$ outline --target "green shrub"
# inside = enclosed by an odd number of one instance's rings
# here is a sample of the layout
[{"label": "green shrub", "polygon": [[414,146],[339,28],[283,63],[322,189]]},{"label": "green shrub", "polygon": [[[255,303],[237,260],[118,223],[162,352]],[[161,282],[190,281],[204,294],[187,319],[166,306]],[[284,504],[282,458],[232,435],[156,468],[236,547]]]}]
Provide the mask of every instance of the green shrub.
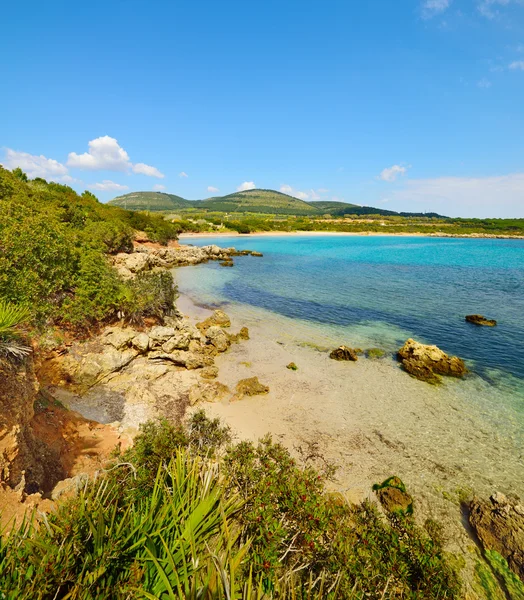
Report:
[{"label": "green shrub", "polygon": [[121,310],[126,320],[132,323],[139,323],[146,317],[156,317],[160,319],[164,316],[172,313],[177,294],[177,290],[171,273],[167,271],[163,271],[156,273],[139,273],[134,279],[127,281],[122,290]]},{"label": "green shrub", "polygon": [[4,357],[11,360],[18,360],[28,355],[30,351],[30,347],[23,343],[20,334],[20,328],[29,320],[30,312],[27,307],[12,304],[4,300],[0,300],[0,359]]}]

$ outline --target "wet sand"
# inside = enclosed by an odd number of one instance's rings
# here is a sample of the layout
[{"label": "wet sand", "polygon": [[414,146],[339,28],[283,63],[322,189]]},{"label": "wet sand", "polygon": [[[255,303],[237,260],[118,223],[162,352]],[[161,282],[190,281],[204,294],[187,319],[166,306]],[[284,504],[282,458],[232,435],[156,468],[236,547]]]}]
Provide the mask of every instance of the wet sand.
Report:
[{"label": "wet sand", "polygon": [[[475,494],[486,497],[496,491],[524,496],[524,441],[519,436],[519,426],[509,408],[488,406],[478,390],[485,384],[475,375],[464,381],[448,380],[441,386],[432,386],[412,378],[404,372],[392,358],[374,360],[362,358],[356,363],[338,362],[330,359],[327,352],[300,343],[309,333],[293,320],[260,310],[234,305],[223,306],[232,319],[232,329],[249,326],[251,340],[233,346],[215,361],[220,370],[218,380],[233,389],[240,379],[255,376],[270,388],[270,393],[237,401],[205,405],[206,412],[228,422],[238,439],[256,440],[268,432],[295,453],[299,447],[305,450],[313,443],[323,456],[337,467],[335,479],[329,486],[346,493],[351,500],[358,501],[371,496],[371,486],[393,475],[399,475],[416,498],[415,513],[420,520],[431,517],[444,523],[450,550],[467,552],[473,543],[462,524],[460,497]],[[196,305],[187,296],[180,296],[178,307],[195,321],[208,315],[209,311]],[[294,361],[299,369],[293,372],[285,367]],[[351,340],[339,340],[349,345]]]}]

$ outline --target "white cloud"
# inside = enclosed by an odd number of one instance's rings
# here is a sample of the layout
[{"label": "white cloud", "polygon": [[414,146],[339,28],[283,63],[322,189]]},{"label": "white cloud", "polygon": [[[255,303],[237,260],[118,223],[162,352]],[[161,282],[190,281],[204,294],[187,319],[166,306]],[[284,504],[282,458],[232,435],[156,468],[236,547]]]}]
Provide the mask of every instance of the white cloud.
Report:
[{"label": "white cloud", "polygon": [[207,189],[207,191],[211,193],[215,193],[219,192],[219,189],[216,187],[212,186],[208,186]]},{"label": "white cloud", "polygon": [[27,174],[29,178],[42,177],[40,178],[51,179],[67,175],[68,171],[66,166],[53,159],[50,159],[42,155],[39,156],[17,151],[7,148],[5,151],[5,158],[3,164],[4,167],[11,170],[18,167],[22,169]]},{"label": "white cloud", "polygon": [[329,192],[329,189],[324,188],[320,188],[316,191],[320,194],[325,194]]},{"label": "white cloud", "polygon": [[451,0],[425,0],[422,4],[422,16],[427,19],[431,18],[437,15],[446,11],[449,7],[451,3]]},{"label": "white cloud", "polygon": [[395,190],[389,194],[392,204],[394,201],[395,210],[407,210],[417,212],[436,212],[449,216],[482,217],[524,217],[524,172],[499,176],[483,177],[445,177],[430,179],[408,180],[402,189]]},{"label": "white cloud", "polygon": [[251,181],[246,181],[237,187],[238,192],[251,190],[256,188],[255,182]]},{"label": "white cloud", "polygon": [[119,184],[110,180],[102,180],[104,181],[87,186],[91,189],[101,191],[123,191],[129,189],[128,186]]},{"label": "white cloud", "polygon": [[510,64],[508,68],[511,70],[523,70],[524,72],[524,61],[520,60],[521,61],[515,61]]},{"label": "white cloud", "polygon": [[487,89],[491,87],[493,83],[486,78],[483,78],[477,82],[477,87],[481,88],[482,89]]},{"label": "white cloud", "polygon": [[160,184],[156,184],[154,185],[153,186],[153,191],[162,191],[166,189],[166,186]]},{"label": "white cloud", "polygon": [[188,174],[183,171],[179,173],[179,177],[184,178],[188,178]]},{"label": "white cloud", "polygon": [[74,152],[69,153],[67,164],[69,167],[87,170],[99,170],[128,171],[132,166],[128,154],[124,149],[120,147],[116,139],[109,136],[103,136],[90,141],[88,144],[88,152],[82,154],[78,154]]},{"label": "white cloud", "polygon": [[317,190],[311,189],[307,191],[302,191],[294,189],[293,187],[287,184],[280,185],[280,192],[281,192],[294,197],[305,201],[307,200],[311,200],[313,201],[321,199],[320,193],[325,193],[329,190],[321,189]]},{"label": "white cloud", "polygon": [[391,182],[395,182],[399,175],[404,176],[407,172],[407,168],[399,165],[393,165],[392,167],[386,168],[380,173],[379,177],[382,181]]},{"label": "white cloud", "polygon": [[68,167],[86,170],[103,170],[127,172],[132,171],[136,173],[154,177],[163,178],[164,176],[159,170],[154,167],[141,163],[133,164],[130,160],[128,153],[119,145],[116,139],[106,135],[92,140],[88,144],[88,152],[82,154],[78,154],[74,152],[69,153],[67,163]]},{"label": "white cloud", "polygon": [[159,171],[156,167],[150,166],[143,163],[138,163],[133,165],[132,169],[134,173],[138,174],[142,174],[147,176],[159,178],[165,178],[164,174]]},{"label": "white cloud", "polygon": [[507,6],[511,4],[517,4],[521,5],[524,4],[523,0],[479,0],[477,6],[480,13],[484,16],[490,19],[493,19],[498,16],[500,12],[497,7],[502,7]]}]

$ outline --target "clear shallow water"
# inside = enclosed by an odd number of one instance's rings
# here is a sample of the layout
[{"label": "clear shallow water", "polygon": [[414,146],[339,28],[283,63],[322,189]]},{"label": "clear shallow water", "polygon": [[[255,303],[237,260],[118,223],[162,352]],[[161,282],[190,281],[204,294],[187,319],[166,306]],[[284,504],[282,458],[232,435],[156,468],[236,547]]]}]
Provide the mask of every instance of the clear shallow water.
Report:
[{"label": "clear shallow water", "polygon": [[[314,326],[323,340],[364,347],[378,346],[393,352],[409,337],[439,346],[445,351],[463,357],[471,370],[482,378],[496,393],[504,391],[505,400],[524,412],[524,240],[458,239],[407,237],[349,236],[248,236],[244,237],[195,238],[188,241],[196,245],[215,244],[264,252],[264,258],[237,257],[234,268],[224,268],[215,263],[200,266],[188,273],[177,270],[180,290],[206,304],[235,303],[264,309],[286,317]],[[477,327],[464,321],[464,315],[478,312],[499,322],[496,328]]]}]

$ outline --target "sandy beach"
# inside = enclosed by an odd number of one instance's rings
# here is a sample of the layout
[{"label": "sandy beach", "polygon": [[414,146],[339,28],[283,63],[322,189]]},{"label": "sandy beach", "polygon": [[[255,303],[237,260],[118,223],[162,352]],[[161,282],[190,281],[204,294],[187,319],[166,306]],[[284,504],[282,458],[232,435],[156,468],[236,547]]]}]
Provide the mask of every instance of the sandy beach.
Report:
[{"label": "sandy beach", "polygon": [[[512,420],[502,407],[493,421],[489,406],[473,406],[467,399],[475,396],[475,388],[482,383],[474,375],[464,381],[449,380],[437,387],[412,379],[391,358],[375,360],[362,358],[356,364],[329,360],[328,353],[301,343],[304,331],[297,332],[294,321],[256,309],[247,310],[235,305],[222,307],[231,315],[233,328],[249,326],[251,339],[231,348],[217,359],[219,370],[218,380],[233,389],[240,379],[255,376],[270,388],[270,394],[237,401],[205,405],[206,412],[229,423],[238,439],[256,440],[268,432],[298,455],[313,450],[337,467],[335,478],[330,485],[356,502],[370,496],[372,485],[394,474],[401,477],[416,499],[416,514],[419,519],[434,518],[444,523],[450,550],[466,553],[472,543],[462,523],[460,496],[477,494],[485,497],[497,490],[512,494],[524,495],[524,465],[521,460],[523,442],[506,429],[502,435],[495,419]],[[184,314],[198,322],[211,311],[196,305],[189,297],[181,296],[177,304]],[[299,369],[293,372],[285,367],[294,361]],[[323,460],[317,460],[317,466],[322,468]]]}]

